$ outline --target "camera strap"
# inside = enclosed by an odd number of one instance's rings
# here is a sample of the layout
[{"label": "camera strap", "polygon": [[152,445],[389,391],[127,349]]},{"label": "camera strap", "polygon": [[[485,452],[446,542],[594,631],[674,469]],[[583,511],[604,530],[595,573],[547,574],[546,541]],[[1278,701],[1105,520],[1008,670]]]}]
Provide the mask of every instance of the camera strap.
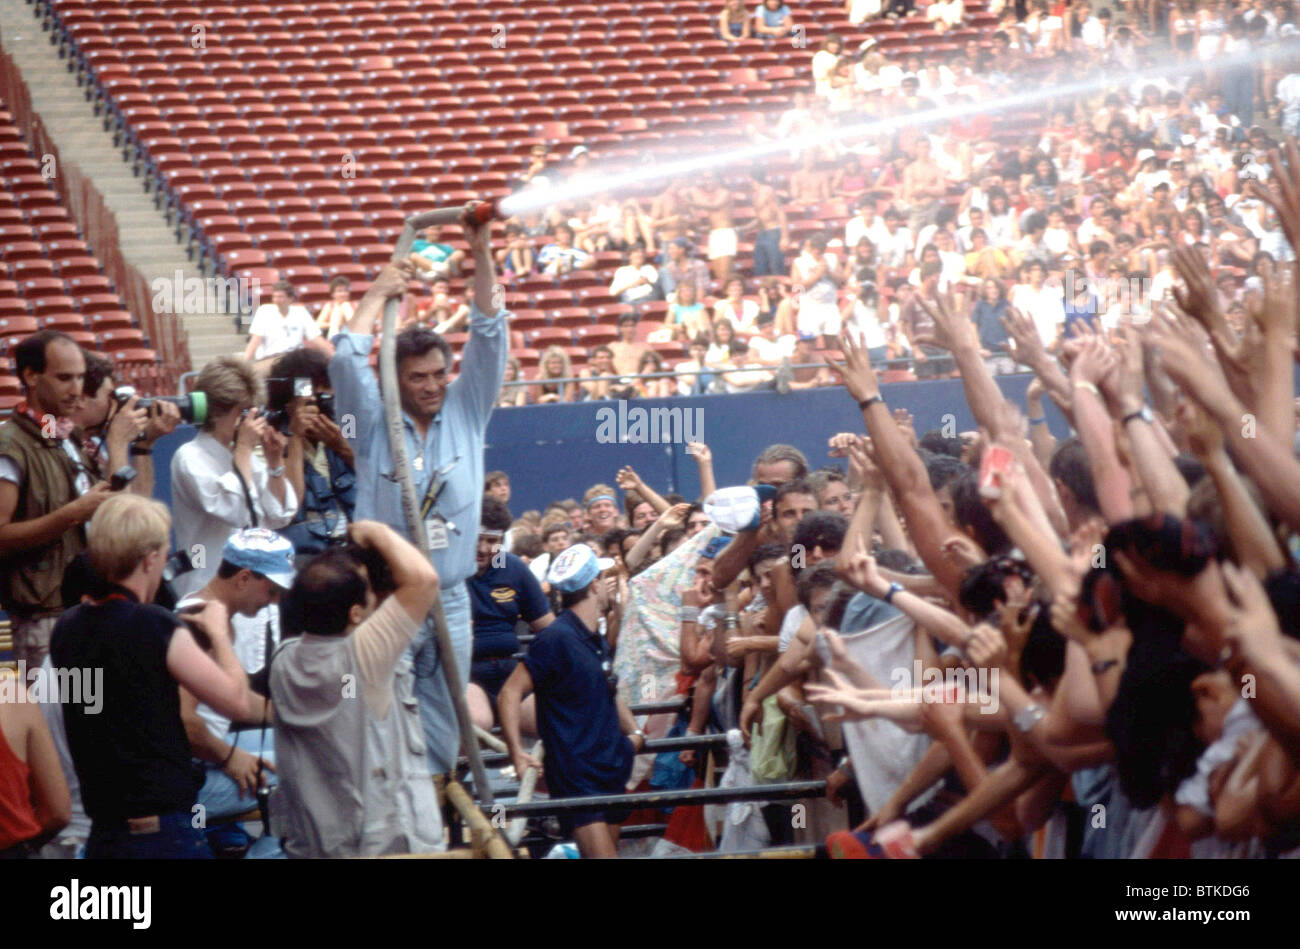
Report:
[{"label": "camera strap", "polygon": [[248,507],[251,524],[248,526],[255,527],[259,527],[259,520],[249,485],[243,475],[236,465],[233,469],[239,481]]}]

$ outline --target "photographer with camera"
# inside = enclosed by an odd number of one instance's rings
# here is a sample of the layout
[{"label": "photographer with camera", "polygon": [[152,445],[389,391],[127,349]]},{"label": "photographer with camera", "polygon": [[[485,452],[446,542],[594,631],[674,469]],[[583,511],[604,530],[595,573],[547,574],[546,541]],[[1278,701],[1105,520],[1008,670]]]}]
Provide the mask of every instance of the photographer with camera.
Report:
[{"label": "photographer with camera", "polygon": [[48,651],[51,632],[63,607],[62,584],[65,569],[85,547],[84,525],[113,491],[107,481],[97,481],[85,458],[72,417],[82,397],[85,372],[84,352],[69,336],[47,329],[28,336],[13,347],[16,371],[24,386],[24,399],[0,427],[0,602],[11,621],[15,659],[33,669],[40,666]]},{"label": "photographer with camera", "polygon": [[[286,620],[303,633],[280,646],[269,669],[279,781],[269,803],[272,829],[289,857],[365,857],[396,853],[427,853],[444,849],[442,821],[430,775],[419,709],[412,692],[413,669],[406,655],[438,595],[439,576],[421,551],[388,526],[372,521],[351,524],[348,535],[359,552],[333,547],[302,565],[285,600]],[[380,601],[377,596],[378,577],[361,562],[369,551],[379,554],[391,573],[392,593]]]},{"label": "photographer with camera", "polygon": [[[174,578],[175,595],[183,598],[207,584],[218,570],[219,554],[232,531],[251,526],[277,530],[290,524],[298,507],[298,497],[288,479],[286,471],[302,469],[302,440],[286,438],[266,421],[257,405],[265,403],[265,384],[248,361],[224,355],[207,364],[196,379],[195,391],[206,399],[207,413],[199,434],[175,453],[171,465],[172,499],[177,547],[191,556],[193,569]],[[270,606],[251,619],[241,616],[231,617],[236,633],[235,648],[246,671],[255,672],[265,665],[266,623],[271,622],[278,640],[278,612]]]},{"label": "photographer with camera", "polygon": [[[300,467],[286,467],[286,475],[301,503],[292,523],[279,532],[292,542],[296,553],[303,555],[320,553],[334,540],[346,536],[347,525],[353,518],[357,489],[353,450],[335,419],[334,397],[329,377],[328,360],[318,351],[303,348],[286,353],[274,363],[268,387],[279,387],[280,382],[289,384],[292,397],[283,407],[272,397],[271,410],[283,409],[287,416],[286,430],[292,440],[301,442],[304,459]],[[300,386],[311,394],[296,394]]]},{"label": "photographer with camera", "polygon": [[64,696],[62,706],[68,742],[86,811],[92,822],[86,853],[87,858],[211,858],[203,833],[192,824],[202,774],[195,769],[180,711],[180,684],[222,716],[244,715],[249,703],[248,681],[231,647],[227,609],[215,599],[187,626],[173,614],[150,603],[158,589],[167,557],[170,516],[163,504],[129,494],[112,495],[98,508],[86,531],[91,566],[107,584],[107,596],[71,607],[54,626],[50,649],[54,668],[102,672],[102,703],[91,704]]},{"label": "photographer with camera", "polygon": [[[442,582],[441,601],[459,672],[462,692],[468,684],[472,636],[469,600],[464,581],[476,571],[475,551],[484,473],[483,454],[486,427],[504,378],[509,336],[505,322],[506,312],[498,306],[495,273],[490,250],[490,226],[466,220],[463,225],[474,261],[470,335],[461,356],[459,376],[449,384],[453,355],[445,339],[425,327],[411,326],[396,334],[396,361],[405,440],[416,495],[420,500],[428,549]],[[329,366],[339,415],[356,455],[357,479],[356,518],[378,520],[405,534],[408,530],[401,502],[401,475],[393,464],[378,381],[369,364],[376,321],[387,299],[404,296],[412,273],[410,262],[385,266],[363,298],[344,332],[335,337],[336,353]],[[414,647],[416,683],[434,774],[452,770],[460,741],[453,696],[447,689],[430,623]]]},{"label": "photographer with camera", "polygon": [[137,473],[128,490],[146,498],[152,495],[154,480],[152,449],[157,439],[172,432],[182,421],[182,412],[175,402],[162,399],[141,400],[130,386],[115,386],[112,361],[97,353],[83,349],[86,366],[82,398],[71,418],[84,432],[83,446],[89,465],[100,478],[107,478],[124,467],[132,467]]}]

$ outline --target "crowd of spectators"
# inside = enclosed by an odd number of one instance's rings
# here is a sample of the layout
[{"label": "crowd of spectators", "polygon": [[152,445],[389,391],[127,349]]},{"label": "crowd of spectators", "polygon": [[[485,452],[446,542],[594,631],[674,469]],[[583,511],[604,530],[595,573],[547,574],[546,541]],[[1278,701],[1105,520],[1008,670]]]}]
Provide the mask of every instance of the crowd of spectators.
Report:
[{"label": "crowd of spectators", "polygon": [[[429,611],[438,601],[476,723],[501,726],[517,776],[536,769],[559,796],[690,785],[721,760],[695,752],[642,755],[651,737],[733,731],[724,783],[825,779],[825,799],[734,810],[711,827],[719,849],[807,840],[837,856],[1281,856],[1300,845],[1300,600],[1294,252],[1300,237],[1300,151],[1253,121],[1269,108],[1294,132],[1300,99],[1285,43],[1294,15],[1288,4],[1067,7],[1007,7],[993,41],[928,61],[826,37],[812,64],[811,89],[751,136],[793,152],[788,180],[755,166],[738,182],[708,170],[645,201],[604,195],[507,222],[503,246],[490,247],[489,226],[464,222],[464,240],[435,228],[353,302],[345,280],[314,318],[283,284],[256,316],[245,354],[213,360],[199,375],[200,433],[173,457],[171,511],[151,500],[153,443],[177,427],[182,409],[117,390],[105,361],[48,329],[15,347],[25,399],[0,429],[0,595],[24,670],[102,670],[110,703],[0,701],[0,856],[191,857],[210,855],[356,856],[440,850],[446,843],[430,776],[454,771],[460,734]],[[574,498],[511,517],[511,471],[483,472],[483,433],[494,406],[834,386],[858,404],[866,434],[826,432],[828,465],[816,468],[791,445],[757,446],[749,485],[717,486],[709,447],[693,442],[699,498],[659,493],[628,466]],[[514,352],[496,284],[592,269],[610,251],[626,255],[608,290],[630,309],[578,370],[561,344],[543,350],[531,378]],[[403,303],[397,357],[403,429],[425,530],[409,543],[371,356],[379,311]],[[882,379],[958,378],[978,431],[917,433],[907,412],[884,404]],[[1105,91],[995,116],[975,106],[1024,85],[1077,79],[1091,65],[1110,72]],[[786,38],[799,24],[781,0],[768,0],[752,15],[728,2],[718,32]],[[614,856],[622,815],[610,810],[568,826],[585,855]],[[1200,65],[1188,75],[1114,82],[1165,53]],[[892,121],[889,134],[809,140],[862,117]],[[853,21],[913,14],[910,4],[848,3]],[[995,375],[1033,373],[1023,408],[1002,397]],[[629,706],[678,694],[684,710],[634,721]],[[925,9],[938,34],[964,22],[957,0]],[[971,108],[939,125],[905,121],[940,105]],[[1059,442],[1046,426],[1048,400],[1073,431]],[[468,333],[455,382],[448,333]],[[462,301],[450,289],[470,260],[474,283]],[[592,155],[578,147],[565,174],[588,174]],[[263,838],[244,827],[259,804]],[[540,154],[525,189],[550,169]],[[540,735],[545,761],[522,744]]]}]

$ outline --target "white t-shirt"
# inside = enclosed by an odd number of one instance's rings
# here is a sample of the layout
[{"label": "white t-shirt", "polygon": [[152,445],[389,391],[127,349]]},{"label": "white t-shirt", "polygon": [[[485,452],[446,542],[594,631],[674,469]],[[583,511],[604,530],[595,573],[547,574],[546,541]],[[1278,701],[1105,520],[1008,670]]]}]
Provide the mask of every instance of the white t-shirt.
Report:
[{"label": "white t-shirt", "polygon": [[1029,315],[1034,322],[1044,346],[1048,346],[1054,341],[1065,318],[1063,300],[1063,289],[1059,286],[1044,285],[1037,292],[1030,285],[1018,285],[1013,290],[1010,302],[1013,306]]},{"label": "white t-shirt", "polygon": [[[629,264],[621,267],[616,270],[610,285],[610,291],[612,295],[623,295],[627,301],[637,301],[649,297],[654,291],[654,285],[657,278],[657,270],[649,264],[644,264],[638,269]],[[640,284],[633,283],[638,276],[644,277],[647,282]]]},{"label": "white t-shirt", "polygon": [[876,309],[866,304],[860,299],[855,299],[850,320],[851,325],[856,326],[862,337],[862,345],[869,349],[882,347],[888,343]]},{"label": "white t-shirt", "polygon": [[832,93],[831,79],[839,59],[838,55],[824,49],[815,54],[812,61],[812,71],[815,82],[815,94],[819,96],[830,97]]},{"label": "white t-shirt", "polygon": [[283,316],[275,305],[269,303],[260,305],[254,313],[249,334],[261,337],[261,341],[254,354],[254,359],[259,360],[284,353],[301,346],[305,341],[321,337],[321,331],[304,306],[296,304],[290,305],[288,313]]},{"label": "white t-shirt", "polygon": [[845,248],[851,251],[863,236],[867,237],[878,252],[890,242],[890,233],[882,218],[875,217],[869,227],[859,214],[847,222],[845,230]]},{"label": "white t-shirt", "polygon": [[807,609],[801,604],[795,604],[787,612],[783,619],[779,634],[779,652],[783,653],[787,651],[804,620],[809,616]]}]

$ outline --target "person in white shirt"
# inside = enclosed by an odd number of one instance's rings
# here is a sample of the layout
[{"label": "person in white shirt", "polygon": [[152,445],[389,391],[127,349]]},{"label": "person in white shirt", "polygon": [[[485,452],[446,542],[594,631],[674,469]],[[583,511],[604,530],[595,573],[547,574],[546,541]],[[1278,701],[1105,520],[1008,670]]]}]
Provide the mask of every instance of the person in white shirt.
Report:
[{"label": "person in white shirt", "polygon": [[[302,439],[286,437],[267,424],[254,407],[264,399],[264,385],[251,364],[231,355],[213,360],[200,372],[194,388],[207,398],[208,416],[202,430],[172,456],[171,471],[173,523],[178,550],[188,553],[195,568],[176,577],[172,583],[177,596],[182,598],[205,586],[217,572],[222,549],[233,530],[254,526],[277,530],[291,524],[300,501],[286,475],[287,465],[301,471],[304,461]],[[269,608],[252,618],[233,616],[238,653],[246,668],[261,668],[267,621],[278,626],[278,614]],[[248,651],[243,651],[247,635]]]},{"label": "person in white shirt", "polygon": [[878,17],[882,11],[882,5],[881,0],[846,0],[846,15],[850,23],[855,26],[860,26],[868,20]]},{"label": "person in white shirt", "polygon": [[1085,3],[1077,7],[1076,21],[1081,21],[1080,42],[1085,49],[1094,54],[1099,55],[1104,52],[1106,46],[1109,23],[1111,16],[1109,9],[1102,11],[1105,19],[1091,13],[1090,6]]},{"label": "person in white shirt", "polygon": [[1031,260],[1024,265],[1025,283],[1017,284],[1013,289],[1010,301],[1012,306],[1030,316],[1045,347],[1053,346],[1063,327],[1065,318],[1063,290],[1059,283],[1053,286],[1045,284],[1046,268],[1040,260]]},{"label": "person in white shirt", "polygon": [[315,345],[329,356],[333,355],[333,348],[322,336],[321,329],[305,307],[295,303],[296,293],[292,285],[285,281],[280,281],[273,285],[271,303],[260,305],[253,314],[249,340],[243,355],[243,359],[261,362],[303,345]]},{"label": "person in white shirt", "polygon": [[828,99],[833,97],[836,84],[836,73],[840,64],[843,45],[841,37],[837,34],[833,33],[827,35],[822,48],[812,58],[812,71],[814,82],[815,95]]},{"label": "person in white shirt", "polygon": [[963,0],[934,0],[926,10],[925,19],[929,22],[933,23],[937,31],[943,32],[960,26],[965,14]]},{"label": "person in white shirt", "polygon": [[798,298],[798,329],[800,335],[822,336],[826,348],[832,348],[841,328],[839,308],[837,302],[838,258],[828,253],[825,235],[813,234],[806,240],[801,254],[792,264],[791,279],[793,284],[801,289]]},{"label": "person in white shirt", "polygon": [[628,263],[615,271],[608,292],[625,304],[633,304],[645,301],[652,296],[658,277],[658,272],[653,266],[647,263],[645,248],[638,243],[629,249],[628,256]]},{"label": "person in white shirt", "polygon": [[1290,136],[1300,135],[1300,72],[1294,72],[1285,76],[1280,80],[1275,88],[1274,95],[1282,107],[1282,128],[1285,135]]},{"label": "person in white shirt", "polygon": [[858,202],[858,214],[847,222],[844,242],[846,247],[856,247],[860,239],[865,236],[877,248],[889,243],[890,232],[884,221],[876,215],[875,199],[865,194]]}]

